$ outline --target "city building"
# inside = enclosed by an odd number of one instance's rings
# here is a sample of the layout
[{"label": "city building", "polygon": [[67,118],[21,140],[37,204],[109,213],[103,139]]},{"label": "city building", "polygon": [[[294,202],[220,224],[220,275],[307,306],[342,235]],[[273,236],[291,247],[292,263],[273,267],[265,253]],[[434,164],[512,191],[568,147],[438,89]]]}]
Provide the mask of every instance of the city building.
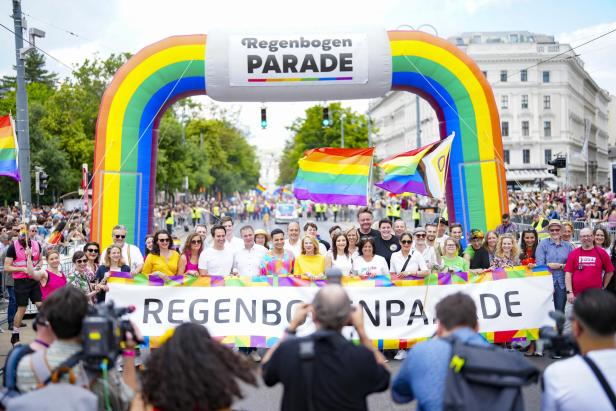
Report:
[{"label": "city building", "polygon": [[[585,70],[583,62],[570,45],[559,43],[551,36],[521,31],[503,32],[476,32],[464,33],[447,39],[459,47],[475,60],[492,87],[499,110],[508,184],[527,186],[545,185],[549,186],[586,184],[590,182],[607,183],[611,167],[608,161],[608,105],[611,99],[608,93],[599,86]],[[377,129],[374,138],[377,157],[382,158],[403,152],[440,139],[438,121],[434,111],[426,101],[406,92],[392,92],[370,102],[369,112]],[[558,171],[557,177],[547,172],[553,168],[546,163],[560,155],[567,157],[567,167]],[[586,158],[582,152],[587,130],[588,148]],[[418,121],[420,133],[418,137],[417,128]]]},{"label": "city building", "polygon": [[279,153],[273,150],[268,150],[258,149],[257,156],[261,166],[260,171],[260,183],[269,189],[274,190],[276,186],[276,181],[278,177],[279,173]]}]

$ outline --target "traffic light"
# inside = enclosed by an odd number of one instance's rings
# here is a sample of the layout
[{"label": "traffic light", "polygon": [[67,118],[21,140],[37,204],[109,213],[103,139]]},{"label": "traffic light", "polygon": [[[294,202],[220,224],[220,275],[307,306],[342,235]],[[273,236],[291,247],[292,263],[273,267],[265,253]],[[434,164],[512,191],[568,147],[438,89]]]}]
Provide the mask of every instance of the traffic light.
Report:
[{"label": "traffic light", "polygon": [[42,196],[44,193],[48,186],[48,182],[49,176],[45,173],[44,169],[40,171],[39,180],[39,192]]},{"label": "traffic light", "polygon": [[549,173],[554,175],[555,176],[559,175],[558,174],[558,169],[565,168],[566,168],[566,157],[561,155],[560,155],[555,158],[547,162],[547,164],[554,167],[553,169],[548,170]]},{"label": "traffic light", "polygon": [[262,129],[265,129],[267,126],[267,115],[266,108],[261,108],[261,125]]},{"label": "traffic light", "polygon": [[331,124],[329,114],[329,108],[327,107],[323,107],[322,120],[322,124],[324,127],[328,127]]}]

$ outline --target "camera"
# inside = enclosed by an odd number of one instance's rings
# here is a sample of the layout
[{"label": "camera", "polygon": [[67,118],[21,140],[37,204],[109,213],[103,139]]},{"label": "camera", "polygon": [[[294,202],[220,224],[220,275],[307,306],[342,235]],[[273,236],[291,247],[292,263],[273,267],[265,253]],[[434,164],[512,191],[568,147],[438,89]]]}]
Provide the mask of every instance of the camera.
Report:
[{"label": "camera", "polygon": [[573,355],[579,352],[579,348],[575,340],[571,334],[565,334],[563,330],[565,321],[565,315],[559,311],[552,311],[548,314],[556,323],[556,327],[548,326],[544,326],[539,329],[539,338],[544,341],[544,348],[547,350],[552,351],[554,355],[564,357]]},{"label": "camera", "polygon": [[[130,321],[121,317],[136,310],[134,306],[122,307],[115,307],[113,301],[106,303],[101,303],[94,306],[90,307],[88,315],[85,317],[82,328],[83,352],[83,357],[85,365],[94,369],[98,369],[101,362],[106,359],[113,364],[124,348],[127,332],[131,333],[136,340],[135,332]],[[140,343],[143,341],[136,341]]]}]

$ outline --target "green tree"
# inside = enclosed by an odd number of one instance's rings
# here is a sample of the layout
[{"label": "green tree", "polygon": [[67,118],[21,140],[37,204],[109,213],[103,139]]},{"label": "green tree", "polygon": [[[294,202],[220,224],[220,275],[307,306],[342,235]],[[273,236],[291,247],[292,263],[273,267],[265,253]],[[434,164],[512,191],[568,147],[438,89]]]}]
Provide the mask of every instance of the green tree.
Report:
[{"label": "green tree", "polygon": [[316,105],[309,108],[305,111],[305,118],[297,118],[288,129],[294,133],[293,137],[286,142],[282,155],[279,167],[279,177],[277,183],[282,185],[293,183],[298,167],[298,160],[303,157],[305,150],[322,147],[340,147],[341,141],[341,124],[343,120],[345,148],[354,148],[367,147],[368,141],[368,131],[367,116],[358,114],[349,108],[342,108],[341,103],[333,103],[328,106],[331,120],[331,125],[327,127],[322,126],[322,106]]},{"label": "green tree", "polygon": [[[42,53],[35,49],[27,54],[24,62],[25,64],[25,78],[26,84],[37,83],[43,84],[50,88],[54,87],[57,81],[57,73],[49,72],[45,67],[45,57]],[[4,75],[0,81],[0,89],[5,89],[14,90],[16,87],[16,76],[12,76]]]}]

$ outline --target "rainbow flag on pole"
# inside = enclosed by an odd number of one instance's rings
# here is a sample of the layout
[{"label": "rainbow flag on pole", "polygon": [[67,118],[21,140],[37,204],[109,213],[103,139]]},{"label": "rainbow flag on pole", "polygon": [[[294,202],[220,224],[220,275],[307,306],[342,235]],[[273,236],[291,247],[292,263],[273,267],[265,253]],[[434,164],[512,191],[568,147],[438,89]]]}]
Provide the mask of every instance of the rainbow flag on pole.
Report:
[{"label": "rainbow flag on pole", "polygon": [[7,176],[19,181],[21,180],[18,168],[17,153],[17,145],[14,126],[10,115],[0,117],[0,176]]},{"label": "rainbow flag on pole", "polygon": [[367,200],[370,170],[372,165],[373,154],[374,148],[349,149],[337,148],[319,148],[306,151],[304,157],[298,161],[299,169],[294,184],[294,194],[298,200],[310,200],[320,203],[356,205],[367,205]]},{"label": "rainbow flag on pole", "polygon": [[374,185],[395,194],[399,194],[407,192],[438,198],[443,197],[446,175],[446,170],[449,160],[449,154],[452,142],[455,134],[452,135],[440,141],[391,157],[380,162],[377,166],[381,167],[386,173],[384,180]]},{"label": "rainbow flag on pole", "polygon": [[259,183],[260,184],[257,184],[255,189],[259,194],[263,194],[267,189],[266,187]]}]

